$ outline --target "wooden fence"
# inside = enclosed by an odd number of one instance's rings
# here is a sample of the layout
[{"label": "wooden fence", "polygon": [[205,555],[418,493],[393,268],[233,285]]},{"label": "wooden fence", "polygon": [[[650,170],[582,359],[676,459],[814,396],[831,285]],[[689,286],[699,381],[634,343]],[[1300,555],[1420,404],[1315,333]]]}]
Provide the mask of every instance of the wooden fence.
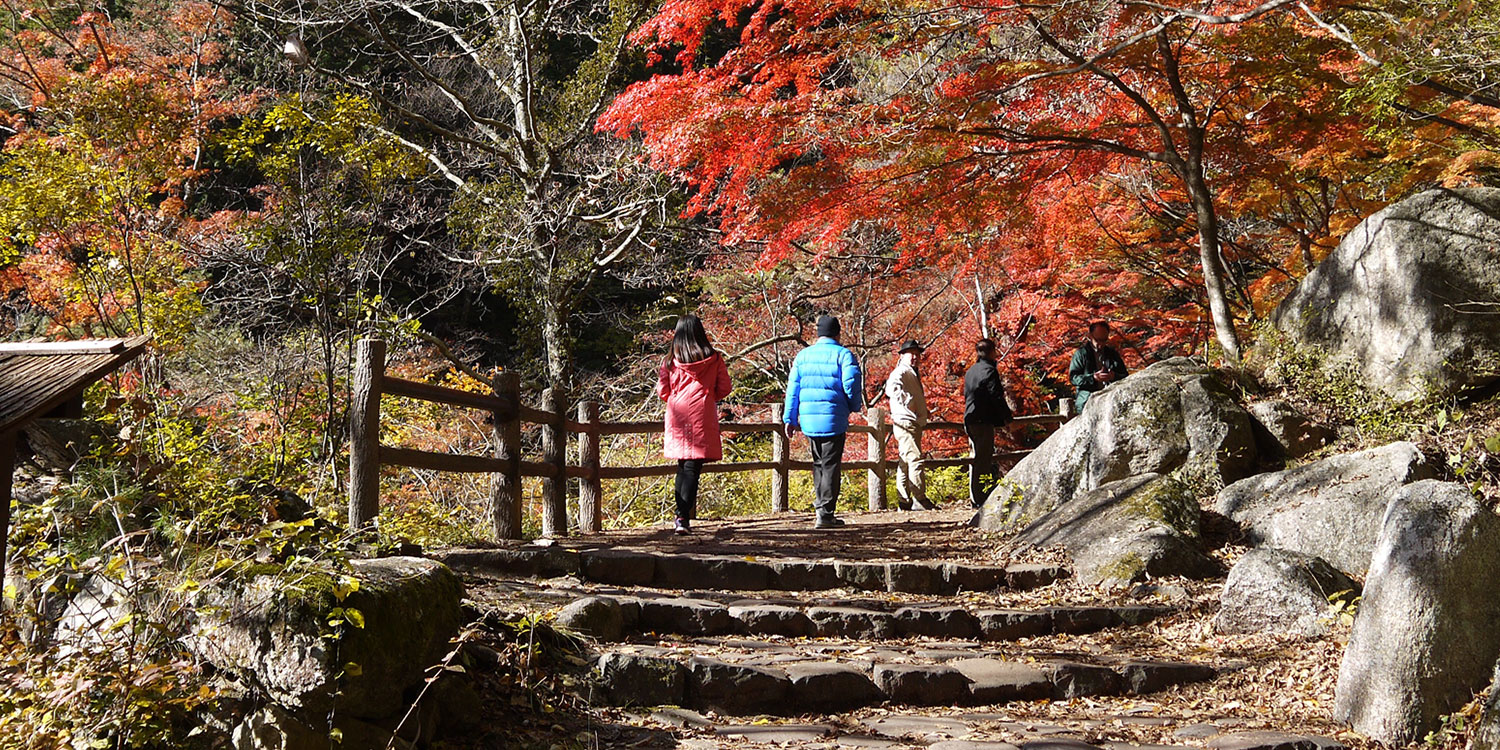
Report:
[{"label": "wooden fence", "polygon": [[[501,373],[494,394],[479,394],[385,375],[385,342],[368,338],[357,343],[352,390],[349,501],[349,523],[357,529],[372,523],[379,511],[379,468],[383,464],[450,472],[493,474],[490,503],[492,530],[497,539],[519,539],[522,533],[522,478],[534,477],[543,479],[543,536],[567,534],[567,480],[579,480],[579,529],[590,533],[602,530],[602,480],[671,476],[677,471],[676,463],[645,466],[603,466],[600,451],[602,437],[627,434],[662,434],[663,421],[601,422],[599,403],[585,401],[576,405],[576,420],[569,420],[566,396],[554,389],[543,390],[540,409],[523,405],[515,373]],[[489,412],[493,429],[493,456],[447,454],[382,445],[379,440],[380,402],[383,395],[413,398]],[[771,433],[773,446],[771,461],[707,463],[703,473],[766,471],[771,475],[771,511],[788,511],[788,472],[812,470],[812,462],[792,460],[790,442],[783,430],[781,404],[768,404],[769,418],[767,422],[727,422],[720,424],[724,433]],[[885,509],[889,474],[885,448],[892,432],[880,408],[869,408],[865,424],[851,424],[848,432],[866,435],[868,460],[843,462],[843,471],[866,471],[868,507],[873,510]],[[522,423],[541,427],[541,461],[526,460],[521,454]],[[1056,425],[1067,419],[1056,414],[1016,418],[1016,424]],[[969,467],[971,457],[927,459],[927,467]],[[579,465],[567,464],[568,436],[577,435]],[[931,422],[926,429],[963,432],[962,423]],[[1030,451],[1000,452],[995,457],[997,464],[1017,460]]]}]

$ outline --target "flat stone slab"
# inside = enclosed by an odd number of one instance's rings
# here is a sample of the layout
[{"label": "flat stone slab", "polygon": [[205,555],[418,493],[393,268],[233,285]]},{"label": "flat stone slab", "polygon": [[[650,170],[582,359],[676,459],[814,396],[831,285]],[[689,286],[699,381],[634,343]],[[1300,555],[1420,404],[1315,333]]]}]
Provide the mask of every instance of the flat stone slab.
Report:
[{"label": "flat stone slab", "polygon": [[979,626],[975,617],[962,607],[905,607],[895,612],[898,627],[903,634],[936,638],[960,640],[975,637],[979,632]]},{"label": "flat stone slab", "polygon": [[1218,676],[1218,671],[1211,666],[1191,663],[1132,661],[1114,667],[1123,679],[1126,693],[1138,695],[1158,692],[1173,686],[1210,680]]},{"label": "flat stone slab", "polygon": [[1318,736],[1289,734],[1272,731],[1260,730],[1222,734],[1208,739],[1206,745],[1213,750],[1344,750],[1346,746],[1333,739]]},{"label": "flat stone slab", "polygon": [[795,637],[809,636],[815,634],[816,628],[812,620],[798,608],[781,605],[768,604],[764,605],[753,605],[731,606],[728,610],[729,615],[740,623],[744,632],[762,635],[779,635]]},{"label": "flat stone slab", "polygon": [[1089,696],[1116,695],[1123,691],[1124,683],[1121,675],[1107,667],[1076,662],[1052,662],[1044,665],[1053,685],[1053,698],[1060,700]]},{"label": "flat stone slab", "polygon": [[687,672],[680,663],[671,658],[646,654],[609,653],[601,656],[597,664],[599,679],[598,683],[607,701],[615,705],[680,705],[684,702]]},{"label": "flat stone slab", "polygon": [[1021,750],[1100,750],[1096,746],[1080,740],[1062,737],[1052,737],[1048,738],[1022,742],[1019,746]]},{"label": "flat stone slab", "polygon": [[586,580],[601,583],[625,586],[646,586],[651,584],[655,574],[656,556],[649,553],[630,550],[600,550],[581,554],[581,577]]},{"label": "flat stone slab", "polygon": [[712,601],[693,599],[644,599],[640,601],[638,626],[642,629],[658,632],[711,635],[734,632],[737,621],[731,617],[727,608]]},{"label": "flat stone slab", "polygon": [[686,692],[687,703],[695,707],[708,709],[731,715],[786,712],[789,707],[787,697],[791,690],[791,682],[783,671],[754,666],[729,663],[706,657],[692,657],[687,664],[689,679]]},{"label": "flat stone slab", "polygon": [[798,710],[842,711],[874,704],[884,700],[885,696],[866,673],[854,666],[832,662],[803,662],[786,664],[782,667],[791,681],[790,702]]},{"label": "flat stone slab", "polygon": [[968,679],[968,704],[993,704],[1013,701],[1036,700],[1050,697],[1053,689],[1052,680],[1046,672],[1030,665],[993,659],[971,658],[951,661],[947,664]]},{"label": "flat stone slab", "polygon": [[773,743],[809,742],[827,738],[835,731],[833,726],[819,724],[769,724],[765,725],[734,725],[720,726],[715,729],[716,733],[723,736],[742,738],[750,742]]},{"label": "flat stone slab", "polygon": [[876,664],[873,670],[873,680],[892,702],[908,705],[954,705],[967,694],[967,677],[948,665]]},{"label": "flat stone slab", "polygon": [[1010,609],[979,610],[974,615],[982,637],[986,640],[995,641],[1016,640],[1052,633],[1052,618],[1048,612]]},{"label": "flat stone slab", "polygon": [[817,635],[825,637],[839,637],[864,640],[881,640],[893,638],[899,633],[895,616],[889,613],[848,607],[812,607],[807,610],[806,614],[815,625]]},{"label": "flat stone slab", "polygon": [[1015,744],[998,741],[948,740],[929,745],[927,750],[1020,750]]},{"label": "flat stone slab", "polygon": [[935,734],[961,739],[972,733],[972,728],[962,721],[943,717],[891,715],[877,718],[862,719],[862,724],[877,734],[895,738],[908,737],[926,738]]}]

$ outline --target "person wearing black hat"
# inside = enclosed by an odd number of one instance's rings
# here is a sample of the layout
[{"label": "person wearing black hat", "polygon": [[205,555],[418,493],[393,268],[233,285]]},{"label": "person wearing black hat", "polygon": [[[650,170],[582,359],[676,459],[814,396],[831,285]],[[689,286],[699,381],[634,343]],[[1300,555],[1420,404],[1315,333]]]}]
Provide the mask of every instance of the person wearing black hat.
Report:
[{"label": "person wearing black hat", "polygon": [[841,481],[840,467],[846,440],[850,413],[863,409],[863,379],[857,361],[850,351],[839,344],[840,326],[837,318],[823,314],[817,320],[818,340],[798,354],[793,363],[787,385],[783,417],[789,437],[799,430],[809,437],[814,468],[816,528],[824,529],[842,527],[846,523],[835,516]]},{"label": "person wearing black hat", "polygon": [[899,508],[909,511],[915,506],[930,510],[937,508],[926,496],[922,462],[921,436],[922,432],[930,417],[920,376],[921,355],[925,348],[918,341],[906,341],[899,350],[899,362],[886,379],[885,392],[890,402],[890,414],[898,451],[896,478]]},{"label": "person wearing black hat", "polygon": [[998,373],[995,357],[996,344],[992,339],[982,338],[976,344],[976,363],[967,370],[964,379],[964,395],[965,399],[964,428],[971,445],[973,456],[970,472],[969,494],[972,507],[981,508],[993,487],[995,478],[994,449],[996,429],[1012,421],[1013,416],[1005,397],[1003,383]]},{"label": "person wearing black hat", "polygon": [[1069,370],[1070,380],[1077,390],[1076,405],[1080,414],[1092,394],[1127,376],[1126,367],[1118,351],[1108,345],[1110,327],[1107,321],[1095,320],[1088,325],[1088,340],[1078,348],[1071,360]]}]

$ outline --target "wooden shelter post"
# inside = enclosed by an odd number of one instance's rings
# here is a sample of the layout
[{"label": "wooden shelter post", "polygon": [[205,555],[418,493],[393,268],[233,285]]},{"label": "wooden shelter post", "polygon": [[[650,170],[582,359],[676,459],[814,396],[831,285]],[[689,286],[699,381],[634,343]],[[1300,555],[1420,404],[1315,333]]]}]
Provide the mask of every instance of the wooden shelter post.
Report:
[{"label": "wooden shelter post", "polygon": [[0,435],[0,587],[3,587],[4,577],[7,568],[8,534],[11,517],[11,507],[13,492],[13,477],[17,448],[17,431],[11,431]]},{"label": "wooden shelter post", "polygon": [[353,372],[350,441],[350,480],[348,494],[348,521],[351,529],[361,529],[373,524],[379,512],[379,490],[380,444],[379,440],[380,402],[385,365],[386,345],[381,339],[363,339],[357,342]]}]

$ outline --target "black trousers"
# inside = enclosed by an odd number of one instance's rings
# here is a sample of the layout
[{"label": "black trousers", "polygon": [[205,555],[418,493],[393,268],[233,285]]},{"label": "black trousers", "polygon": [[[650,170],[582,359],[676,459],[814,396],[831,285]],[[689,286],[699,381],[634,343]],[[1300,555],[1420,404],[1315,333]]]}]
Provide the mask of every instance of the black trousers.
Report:
[{"label": "black trousers", "polygon": [[684,520],[690,520],[695,519],[700,475],[706,460],[700,459],[683,459],[678,461],[678,467],[675,484],[676,518]]},{"label": "black trousers", "polygon": [[840,434],[835,436],[825,437],[817,437],[809,436],[813,467],[813,478],[815,493],[814,506],[819,520],[826,520],[834,518],[841,485],[841,474],[840,470],[847,434]]},{"label": "black trousers", "polygon": [[983,506],[994,486],[994,444],[996,429],[993,425],[966,422],[964,428],[971,445],[973,457],[970,474],[969,491],[971,505],[977,509]]}]

